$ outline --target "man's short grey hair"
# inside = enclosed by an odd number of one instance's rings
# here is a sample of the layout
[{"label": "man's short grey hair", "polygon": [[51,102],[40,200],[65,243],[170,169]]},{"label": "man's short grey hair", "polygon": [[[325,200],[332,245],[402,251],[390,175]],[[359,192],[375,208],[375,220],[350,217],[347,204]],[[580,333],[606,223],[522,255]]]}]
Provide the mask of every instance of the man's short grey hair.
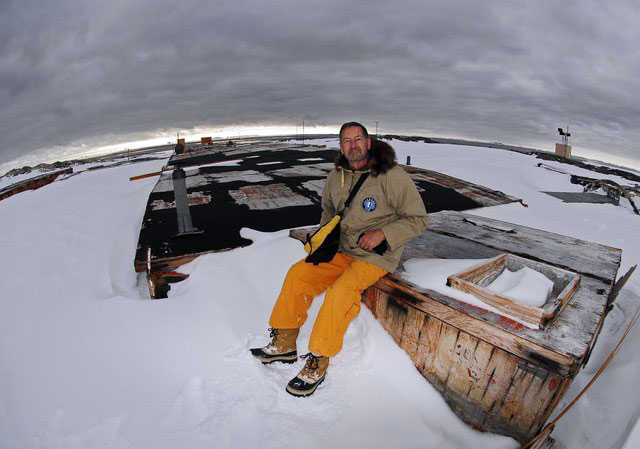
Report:
[{"label": "man's short grey hair", "polygon": [[349,122],[345,123],[341,126],[339,134],[339,138],[341,139],[342,134],[343,130],[344,130],[351,127],[357,127],[361,128],[362,131],[365,138],[369,138],[369,135],[367,130],[364,125],[361,124],[357,122]]}]

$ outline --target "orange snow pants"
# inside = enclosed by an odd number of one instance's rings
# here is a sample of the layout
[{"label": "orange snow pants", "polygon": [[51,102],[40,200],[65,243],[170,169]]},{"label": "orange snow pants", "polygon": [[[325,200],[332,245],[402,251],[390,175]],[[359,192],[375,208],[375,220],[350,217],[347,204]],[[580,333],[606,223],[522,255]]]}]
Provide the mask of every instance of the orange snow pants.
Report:
[{"label": "orange snow pants", "polygon": [[309,350],[315,354],[330,357],[336,355],[342,348],[344,336],[350,323],[357,315],[360,309],[361,297],[362,292],[384,275],[386,271],[370,263],[356,259],[338,252],[332,261],[315,266],[302,260],[291,266],[284,281],[281,292],[274,306],[269,322],[270,326],[274,328],[289,329],[300,328],[307,319],[307,310],[315,297],[326,290],[325,298],[314,324],[309,343]]}]

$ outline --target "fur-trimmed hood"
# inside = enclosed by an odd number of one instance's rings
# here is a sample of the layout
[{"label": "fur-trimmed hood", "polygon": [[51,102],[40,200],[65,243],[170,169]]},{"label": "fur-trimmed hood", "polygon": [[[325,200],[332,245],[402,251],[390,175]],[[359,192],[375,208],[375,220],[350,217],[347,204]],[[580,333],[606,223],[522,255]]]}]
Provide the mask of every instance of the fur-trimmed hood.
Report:
[{"label": "fur-trimmed hood", "polygon": [[[371,147],[369,151],[369,160],[367,168],[371,171],[372,176],[376,176],[385,173],[396,165],[397,165],[396,155],[394,149],[386,142],[376,139],[371,139]],[[340,151],[335,161],[336,168],[351,171],[348,161]]]}]

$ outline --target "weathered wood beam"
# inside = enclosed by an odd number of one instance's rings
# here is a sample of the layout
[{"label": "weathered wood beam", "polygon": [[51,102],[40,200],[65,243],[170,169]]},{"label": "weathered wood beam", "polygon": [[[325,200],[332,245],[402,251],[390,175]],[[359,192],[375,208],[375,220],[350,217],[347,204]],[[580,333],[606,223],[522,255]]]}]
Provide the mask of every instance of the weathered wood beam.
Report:
[{"label": "weathered wood beam", "polygon": [[423,292],[417,291],[384,276],[374,286],[407,305],[434,316],[440,320],[458,328],[462,328],[472,335],[495,346],[501,347],[519,357],[544,366],[550,370],[561,375],[566,375],[573,370],[574,358],[550,350],[526,339],[503,330],[472,316],[463,313],[429,296],[443,296],[433,291]]},{"label": "weathered wood beam", "polygon": [[621,260],[621,250],[619,249],[537,229],[510,223],[506,224],[500,221],[473,215],[444,211],[429,215],[429,231],[479,243],[485,246],[530,259],[547,263],[573,272],[590,276],[609,282],[614,278]]},{"label": "weathered wood beam", "polygon": [[153,172],[135,176],[129,178],[129,181],[133,181],[146,178],[162,175],[163,171],[162,169],[161,171]]}]

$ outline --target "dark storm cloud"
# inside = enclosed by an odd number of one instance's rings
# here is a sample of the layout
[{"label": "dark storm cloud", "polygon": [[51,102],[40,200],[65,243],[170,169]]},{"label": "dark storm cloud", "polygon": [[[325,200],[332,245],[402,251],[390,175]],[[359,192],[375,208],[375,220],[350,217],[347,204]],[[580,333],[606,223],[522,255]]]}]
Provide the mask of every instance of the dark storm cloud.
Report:
[{"label": "dark storm cloud", "polygon": [[501,2],[403,1],[399,2],[277,1],[127,1],[89,2],[77,0],[43,2],[26,0],[0,4],[0,164],[27,152],[107,134],[141,133],[161,129],[240,124],[295,124],[303,117],[316,124],[336,125],[345,120],[379,121],[383,132],[407,132],[456,135],[517,144],[543,144],[552,149],[557,126],[571,125],[574,147],[600,149],[638,157],[640,103],[637,78],[640,70],[638,50],[640,9],[631,2],[615,2],[603,7],[601,2]]}]

